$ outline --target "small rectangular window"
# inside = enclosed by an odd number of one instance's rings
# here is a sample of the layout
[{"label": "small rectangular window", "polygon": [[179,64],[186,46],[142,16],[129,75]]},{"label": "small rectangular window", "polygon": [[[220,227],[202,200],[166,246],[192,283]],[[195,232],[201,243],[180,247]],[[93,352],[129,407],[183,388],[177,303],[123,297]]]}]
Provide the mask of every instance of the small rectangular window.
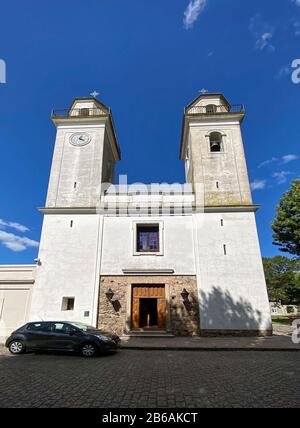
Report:
[{"label": "small rectangular window", "polygon": [[137,252],[144,253],[159,252],[159,225],[137,225]]},{"label": "small rectangular window", "polygon": [[74,310],[75,298],[73,297],[63,297],[62,302],[62,311],[72,311]]},{"label": "small rectangular window", "polygon": [[70,222],[70,226],[72,229],[73,225],[73,220],[71,220]]},{"label": "small rectangular window", "polygon": [[223,246],[224,251],[224,255],[227,255],[227,247],[225,243]]},{"label": "small rectangular window", "polygon": [[224,221],[225,220],[221,219],[221,224],[222,228],[224,225]]}]

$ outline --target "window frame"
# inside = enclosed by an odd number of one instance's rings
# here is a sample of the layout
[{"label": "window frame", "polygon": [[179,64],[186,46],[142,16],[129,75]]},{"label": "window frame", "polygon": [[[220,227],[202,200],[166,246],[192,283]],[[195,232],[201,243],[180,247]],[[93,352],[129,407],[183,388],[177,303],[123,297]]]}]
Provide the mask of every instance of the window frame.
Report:
[{"label": "window frame", "polygon": [[[133,249],[133,255],[136,256],[160,256],[164,255],[164,246],[163,235],[164,225],[162,221],[156,221],[154,218],[153,221],[134,221],[132,226],[133,228],[133,235],[132,239]],[[150,229],[151,225],[153,227],[158,227],[158,251],[138,251],[138,227],[143,227],[147,228],[148,226]]]}]

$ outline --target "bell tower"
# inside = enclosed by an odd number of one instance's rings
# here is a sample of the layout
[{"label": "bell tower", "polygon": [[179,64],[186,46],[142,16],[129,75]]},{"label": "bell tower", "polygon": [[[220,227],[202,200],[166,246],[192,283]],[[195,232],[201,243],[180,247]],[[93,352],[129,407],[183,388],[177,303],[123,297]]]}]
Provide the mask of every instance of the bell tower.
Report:
[{"label": "bell tower", "polygon": [[47,196],[46,208],[77,207],[95,207],[100,195],[100,183],[114,183],[115,162],[120,160],[120,152],[116,136],[111,110],[95,98],[77,98],[72,103],[69,109],[63,110],[53,110],[52,119],[57,129],[57,133]]},{"label": "bell tower", "polygon": [[[243,105],[231,105],[222,94],[203,93],[187,106],[184,113],[183,131],[181,145],[180,158],[185,161],[186,175],[186,181],[194,185],[197,204],[203,204],[204,198],[204,206],[247,206],[252,205],[252,200],[242,137],[241,124],[245,115],[245,111]],[[205,193],[200,195],[200,191]]]},{"label": "bell tower", "polygon": [[115,163],[120,159],[120,150],[118,144],[111,110],[95,98],[76,98],[67,110],[53,110],[52,118],[57,130],[47,197],[46,206],[40,209],[44,216],[36,274],[35,286],[33,291],[30,317],[32,321],[58,319],[83,321],[96,327],[97,319],[101,248],[103,231],[103,216],[96,211],[101,193],[101,184],[114,182]]}]

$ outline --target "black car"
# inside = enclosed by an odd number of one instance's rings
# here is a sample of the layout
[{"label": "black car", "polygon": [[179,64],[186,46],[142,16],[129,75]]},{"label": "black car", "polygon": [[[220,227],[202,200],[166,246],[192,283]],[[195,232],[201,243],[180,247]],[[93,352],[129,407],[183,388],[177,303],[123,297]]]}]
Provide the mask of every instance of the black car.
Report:
[{"label": "black car", "polygon": [[35,350],[73,352],[79,353],[85,357],[92,357],[98,354],[115,350],[119,347],[120,338],[114,334],[105,333],[92,327],[82,323],[72,322],[32,322],[25,325],[14,331],[7,340],[5,345],[12,354],[16,355]]}]

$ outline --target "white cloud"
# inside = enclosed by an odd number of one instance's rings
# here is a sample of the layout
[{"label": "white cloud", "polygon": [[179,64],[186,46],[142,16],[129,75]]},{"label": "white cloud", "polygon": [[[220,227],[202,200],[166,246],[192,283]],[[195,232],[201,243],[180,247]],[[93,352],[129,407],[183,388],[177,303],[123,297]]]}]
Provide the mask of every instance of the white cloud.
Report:
[{"label": "white cloud", "polygon": [[274,157],[270,159],[269,159],[265,161],[264,161],[258,165],[258,167],[259,169],[263,167],[267,166],[272,163],[277,162],[279,159],[275,157]]},{"label": "white cloud", "polygon": [[292,72],[291,66],[289,65],[285,65],[281,67],[275,76],[275,79],[278,80],[279,80],[287,76],[290,76]]},{"label": "white cloud", "polygon": [[204,9],[206,5],[207,0],[190,0],[190,1],[184,13],[184,21],[183,19],[185,29],[191,29],[201,13]]},{"label": "white cloud", "polygon": [[265,188],[267,184],[267,180],[263,180],[255,179],[251,184],[251,188],[253,191],[257,190],[261,190]]},{"label": "white cloud", "polygon": [[39,242],[30,239],[26,237],[16,235],[16,234],[8,232],[5,229],[11,228],[23,233],[29,231],[29,228],[23,225],[16,222],[6,221],[0,218],[0,243],[10,250],[17,252],[23,251],[31,247],[35,248],[39,246]]},{"label": "white cloud", "polygon": [[275,47],[272,43],[274,32],[274,27],[269,24],[264,22],[260,14],[257,14],[250,19],[249,29],[251,33],[252,33],[256,40],[255,44],[255,48],[262,51],[267,49],[270,53],[275,51]]},{"label": "white cloud", "polygon": [[25,232],[29,231],[29,228],[25,226],[15,222],[8,222],[1,219],[0,220],[0,229],[2,228],[6,228],[6,227],[15,229],[19,231],[24,233]]},{"label": "white cloud", "polygon": [[291,0],[298,6],[300,6],[300,0]]},{"label": "white cloud", "polygon": [[0,242],[6,247],[11,250],[15,252],[20,252],[25,250],[30,247],[37,248],[39,245],[39,243],[26,237],[22,237],[15,235],[16,234],[6,232],[2,230],[0,230]]},{"label": "white cloud", "polygon": [[281,164],[287,164],[291,162],[299,159],[299,156],[298,156],[294,154],[289,154],[285,155],[280,158],[273,157],[260,163],[258,166],[259,169],[267,166],[274,163]]},{"label": "white cloud", "polygon": [[296,155],[292,154],[288,155],[286,155],[282,157],[282,161],[285,165],[286,164],[299,159],[300,158]]},{"label": "white cloud", "polygon": [[293,175],[293,173],[289,171],[281,171],[273,174],[272,177],[276,179],[277,184],[283,184],[287,182],[288,176]]},{"label": "white cloud", "polygon": [[273,38],[273,34],[269,32],[265,32],[267,33],[264,33],[257,39],[255,47],[260,50],[265,50],[263,49],[267,48],[272,51],[276,49],[275,48],[271,43],[271,39]]},{"label": "white cloud", "polygon": [[[294,33],[296,37],[300,36],[300,22],[298,21],[294,21],[293,25],[294,29]],[[299,7],[300,5],[300,0],[299,1]]]}]

